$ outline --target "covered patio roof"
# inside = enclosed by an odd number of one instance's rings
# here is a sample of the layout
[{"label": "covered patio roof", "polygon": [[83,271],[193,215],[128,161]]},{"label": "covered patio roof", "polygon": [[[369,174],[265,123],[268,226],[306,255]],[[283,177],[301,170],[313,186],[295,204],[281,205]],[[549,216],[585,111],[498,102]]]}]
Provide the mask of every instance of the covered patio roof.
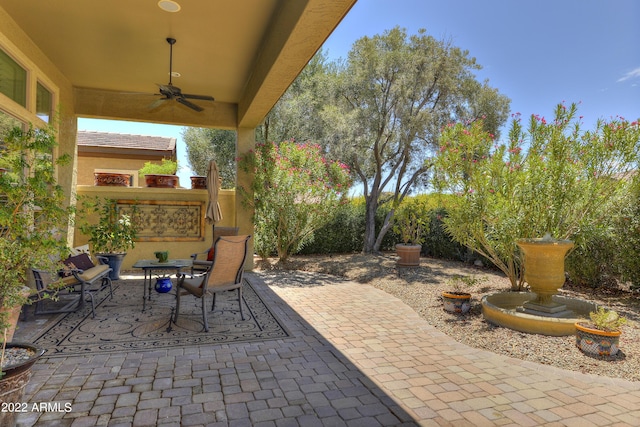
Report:
[{"label": "covered patio roof", "polygon": [[[159,4],[173,2],[114,0],[103,2],[80,0],[51,1],[21,0],[0,0],[0,7],[32,41],[39,51],[35,55],[44,55],[68,80],[73,90],[74,113],[78,116],[225,128],[252,128],[260,124],[264,117],[357,0],[223,0],[209,1],[175,0],[181,9],[175,13],[160,9]],[[173,70],[181,75],[171,80],[186,93],[212,96],[216,101],[193,101],[205,110],[199,113],[173,101],[151,111],[149,107],[158,96],[158,84],[167,84],[169,80],[169,46],[166,37],[176,38],[173,53]]]}]

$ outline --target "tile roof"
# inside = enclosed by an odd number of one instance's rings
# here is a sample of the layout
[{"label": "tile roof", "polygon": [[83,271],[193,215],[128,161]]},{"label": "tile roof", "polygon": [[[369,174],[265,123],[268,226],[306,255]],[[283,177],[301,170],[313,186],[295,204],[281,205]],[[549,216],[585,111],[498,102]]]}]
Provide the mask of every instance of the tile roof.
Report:
[{"label": "tile roof", "polygon": [[137,135],[91,131],[85,131],[79,130],[77,133],[77,143],[79,147],[96,147],[144,150],[169,151],[173,152],[176,148],[176,138],[141,135]]}]

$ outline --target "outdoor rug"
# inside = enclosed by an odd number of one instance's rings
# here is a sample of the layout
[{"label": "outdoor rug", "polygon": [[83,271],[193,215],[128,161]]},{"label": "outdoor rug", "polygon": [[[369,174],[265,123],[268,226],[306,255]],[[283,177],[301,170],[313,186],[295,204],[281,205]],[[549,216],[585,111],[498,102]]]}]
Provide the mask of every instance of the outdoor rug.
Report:
[{"label": "outdoor rug", "polygon": [[90,354],[131,352],[210,344],[224,344],[282,338],[290,335],[245,278],[243,289],[243,308],[246,320],[242,320],[238,309],[237,291],[219,293],[216,299],[215,311],[211,313],[211,297],[208,298],[208,314],[209,332],[205,332],[202,320],[201,300],[191,296],[181,297],[181,309],[177,323],[170,322],[175,304],[174,292],[160,294],[152,290],[151,301],[146,301],[146,311],[142,311],[143,283],[141,279],[114,281],[114,293],[112,301],[106,290],[96,295],[96,318],[92,318],[89,302],[83,311],[66,314],[56,323],[34,340],[35,345],[46,350],[44,357],[65,357]]}]

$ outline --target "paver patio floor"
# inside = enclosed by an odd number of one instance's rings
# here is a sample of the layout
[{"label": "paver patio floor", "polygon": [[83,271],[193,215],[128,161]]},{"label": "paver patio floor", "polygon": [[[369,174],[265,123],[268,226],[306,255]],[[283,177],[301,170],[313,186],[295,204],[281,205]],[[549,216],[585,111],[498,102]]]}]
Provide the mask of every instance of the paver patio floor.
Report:
[{"label": "paver patio floor", "polygon": [[337,279],[329,281],[309,273],[294,272],[247,273],[249,280],[292,334],[289,338],[259,342],[183,347],[164,350],[41,360],[37,364],[25,398],[30,404],[44,402],[71,404],[70,412],[26,412],[18,417],[20,426],[152,426],[159,425],[192,426],[347,426],[408,425],[477,426],[508,425],[529,426],[546,425],[567,426],[640,425],[640,384],[562,370],[474,349],[456,342],[423,321],[413,310],[396,298],[370,286]]}]

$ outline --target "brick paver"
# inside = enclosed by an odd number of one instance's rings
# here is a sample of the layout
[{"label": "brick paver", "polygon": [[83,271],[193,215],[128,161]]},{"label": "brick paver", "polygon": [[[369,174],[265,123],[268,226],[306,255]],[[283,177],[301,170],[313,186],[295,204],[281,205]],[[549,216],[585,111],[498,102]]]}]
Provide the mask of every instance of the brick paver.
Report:
[{"label": "brick paver", "polygon": [[71,403],[71,412],[31,412],[19,415],[18,426],[42,425],[179,426],[299,426],[498,425],[640,425],[640,383],[576,373],[509,358],[461,345],[430,326],[400,300],[370,286],[297,272],[248,273],[257,290],[291,333],[291,338],[260,342],[186,347],[143,352],[41,360],[37,364],[25,398],[30,403],[45,402]]}]

